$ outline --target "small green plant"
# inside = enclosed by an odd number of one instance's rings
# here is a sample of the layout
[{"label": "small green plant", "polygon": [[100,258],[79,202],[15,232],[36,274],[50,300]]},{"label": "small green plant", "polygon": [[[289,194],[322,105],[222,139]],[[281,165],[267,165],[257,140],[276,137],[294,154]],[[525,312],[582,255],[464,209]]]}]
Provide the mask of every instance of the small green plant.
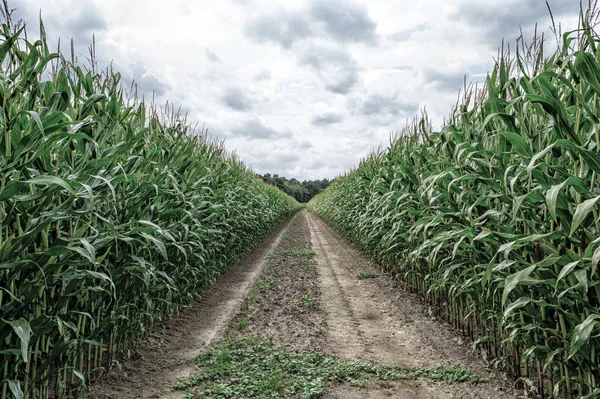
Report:
[{"label": "small green plant", "polygon": [[289,240],[290,236],[289,233],[285,233],[282,237],[281,242],[285,242],[285,241]]},{"label": "small green plant", "polygon": [[360,280],[377,278],[378,276],[379,275],[372,273],[374,272],[363,272],[358,275],[358,279]]},{"label": "small green plant", "polygon": [[305,273],[309,275],[313,273],[313,270],[311,266],[309,265],[307,265],[304,270]]},{"label": "small green plant", "polygon": [[242,313],[240,314],[239,314],[235,323],[235,328],[236,326],[237,330],[243,330],[247,325],[249,321],[249,317],[246,313]]},{"label": "small green plant", "polygon": [[275,280],[270,279],[266,279],[264,280],[260,280],[256,282],[255,286],[257,291],[264,294],[264,293],[268,292],[275,283]]},{"label": "small green plant", "polygon": [[302,295],[301,302],[300,300],[301,305],[307,308],[312,308],[313,306],[313,299],[312,297],[308,295],[304,295],[303,297]]}]

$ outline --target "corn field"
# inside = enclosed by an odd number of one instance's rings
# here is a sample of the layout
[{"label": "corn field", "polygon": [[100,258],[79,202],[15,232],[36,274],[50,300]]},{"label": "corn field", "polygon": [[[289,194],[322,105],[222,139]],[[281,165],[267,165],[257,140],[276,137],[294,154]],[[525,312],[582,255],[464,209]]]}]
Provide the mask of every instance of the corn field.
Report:
[{"label": "corn field", "polygon": [[26,41],[23,29],[15,28],[4,14],[0,46],[0,398],[30,398],[67,397],[84,389],[87,383],[143,337],[153,325],[164,321],[202,294],[203,288],[299,207],[295,200],[261,181],[233,157],[226,154],[222,145],[195,133],[182,116],[146,105],[121,87],[119,73],[85,69],[48,50],[42,24],[40,41]]},{"label": "corn field", "polygon": [[590,14],[581,16],[581,29],[559,36],[559,48],[550,58],[543,58],[543,42],[538,40],[526,46],[521,40],[515,52],[502,51],[483,89],[470,86],[440,131],[434,131],[425,114],[403,130],[386,151],[372,154],[353,171],[341,177],[309,203],[309,207],[402,279],[408,289],[418,292],[451,323],[473,339],[475,349],[512,374],[523,385],[545,398],[600,397],[600,220],[598,212],[600,184],[600,37],[592,30]]}]

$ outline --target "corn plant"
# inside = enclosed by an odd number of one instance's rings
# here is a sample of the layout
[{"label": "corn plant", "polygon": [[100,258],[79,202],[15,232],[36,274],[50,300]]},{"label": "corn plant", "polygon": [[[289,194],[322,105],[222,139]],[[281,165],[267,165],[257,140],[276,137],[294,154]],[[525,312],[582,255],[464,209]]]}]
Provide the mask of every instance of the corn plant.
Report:
[{"label": "corn plant", "polygon": [[474,346],[543,398],[600,397],[600,276],[597,269],[600,258],[600,221],[598,213],[600,194],[600,61],[599,38],[590,25],[596,10],[593,6],[581,18],[581,29],[563,34],[559,48],[551,57],[543,58],[543,41],[534,41],[529,47],[519,40],[515,55],[502,50],[482,90],[470,86],[440,131],[433,130],[425,115],[407,126],[386,151],[370,155],[351,173],[341,177],[309,203],[309,207],[401,278],[408,289],[420,293],[443,313],[447,320],[474,340]]},{"label": "corn plant", "polygon": [[83,68],[48,50],[42,24],[39,41],[26,41],[22,27],[11,25],[8,11],[4,11],[0,39],[0,398],[65,398],[85,388],[86,384],[142,338],[154,324],[163,322],[203,293],[219,274],[257,244],[264,235],[276,227],[298,206],[295,200],[263,182],[223,149],[222,145],[194,132],[184,118],[172,113],[163,113],[124,90],[117,72]]}]

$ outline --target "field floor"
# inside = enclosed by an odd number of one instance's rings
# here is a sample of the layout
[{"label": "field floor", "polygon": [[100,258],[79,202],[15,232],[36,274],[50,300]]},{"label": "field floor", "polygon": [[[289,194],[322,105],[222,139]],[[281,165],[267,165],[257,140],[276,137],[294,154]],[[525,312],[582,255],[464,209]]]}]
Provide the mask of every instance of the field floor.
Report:
[{"label": "field floor", "polygon": [[416,297],[401,290],[397,282],[374,265],[316,216],[303,211],[262,242],[261,246],[220,279],[201,301],[186,309],[164,328],[154,332],[138,350],[95,384],[90,397],[98,399],[111,398],[278,397],[315,397],[322,391],[325,398],[397,398],[410,399],[433,398],[517,398],[522,397],[499,375],[491,373],[482,361],[471,356],[470,345],[447,324],[436,320],[427,306]]}]

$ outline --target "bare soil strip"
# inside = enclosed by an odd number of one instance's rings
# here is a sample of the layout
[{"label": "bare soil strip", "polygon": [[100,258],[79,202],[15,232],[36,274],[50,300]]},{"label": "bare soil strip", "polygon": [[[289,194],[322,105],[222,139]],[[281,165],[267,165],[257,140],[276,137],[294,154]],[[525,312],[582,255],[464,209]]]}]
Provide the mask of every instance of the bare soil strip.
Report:
[{"label": "bare soil strip", "polygon": [[[461,365],[483,377],[490,378],[489,382],[481,384],[462,383],[451,385],[426,381],[409,381],[370,387],[369,391],[345,386],[332,388],[327,396],[331,398],[405,398],[409,399],[432,398],[448,399],[453,398],[519,398],[518,393],[511,388],[508,383],[490,374],[483,363],[470,355],[470,349],[460,336],[454,334],[449,325],[435,320],[423,302],[396,287],[393,280],[371,265],[367,259],[316,216],[308,213],[307,218],[313,248],[317,254],[319,279],[322,295],[322,302],[330,334],[327,342],[331,351],[345,358],[375,362],[386,365],[411,366],[440,366]],[[380,276],[362,280],[357,277],[362,273]]]},{"label": "bare soil strip", "polygon": [[238,312],[245,298],[266,264],[266,255],[277,248],[291,220],[264,239],[260,246],[218,279],[216,283],[205,293],[203,299],[182,310],[178,316],[170,320],[163,329],[153,332],[139,348],[126,360],[120,364],[94,384],[88,398],[97,399],[122,399],[172,397],[168,394],[173,383],[177,378],[187,377],[192,369],[186,364],[205,347],[222,336],[233,318]]},{"label": "bare soil strip", "polygon": [[325,346],[327,327],[321,301],[321,293],[318,280],[315,255],[312,250],[305,211],[301,211],[293,220],[276,250],[267,255],[268,261],[253,290],[252,295],[233,322],[229,333],[243,337],[260,337],[272,339],[275,344],[295,350],[323,350]]}]

